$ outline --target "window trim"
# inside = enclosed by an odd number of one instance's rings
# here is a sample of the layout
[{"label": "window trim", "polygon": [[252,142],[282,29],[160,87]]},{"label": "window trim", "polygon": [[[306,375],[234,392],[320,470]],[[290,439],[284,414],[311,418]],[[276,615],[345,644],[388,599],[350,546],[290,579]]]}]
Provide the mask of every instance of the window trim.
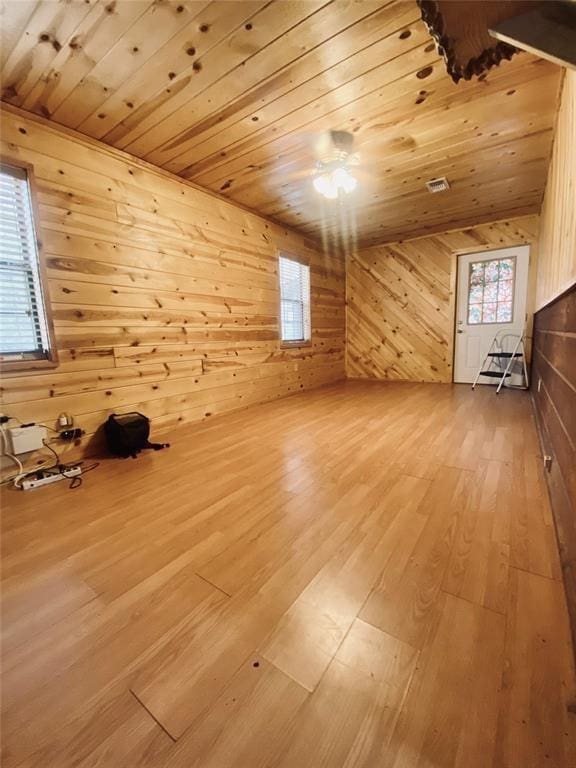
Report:
[{"label": "window trim", "polygon": [[[277,255],[278,277],[278,311],[279,333],[279,340],[281,349],[312,347],[312,315],[311,272],[310,260],[306,257],[302,257],[285,250],[278,250]],[[288,259],[308,268],[310,271],[310,300],[309,304],[310,312],[310,338],[306,340],[283,340],[282,335],[282,289],[280,271],[280,257]]]},{"label": "window trim", "polygon": [[[31,206],[33,228],[38,260],[38,268],[41,296],[46,323],[49,344],[48,355],[42,358],[35,357],[31,352],[28,357],[24,356],[12,360],[7,354],[0,354],[0,369],[5,372],[41,369],[51,369],[58,366],[58,352],[55,342],[55,338],[51,300],[44,254],[42,243],[40,217],[36,192],[36,183],[33,165],[15,158],[0,154],[0,164],[22,169],[26,172]],[[16,355],[21,353],[12,353]]]}]

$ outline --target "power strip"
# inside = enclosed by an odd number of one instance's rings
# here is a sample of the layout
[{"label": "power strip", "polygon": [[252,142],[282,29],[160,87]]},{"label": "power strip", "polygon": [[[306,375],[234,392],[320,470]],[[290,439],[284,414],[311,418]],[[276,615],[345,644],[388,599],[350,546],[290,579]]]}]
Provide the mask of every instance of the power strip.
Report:
[{"label": "power strip", "polygon": [[21,488],[24,490],[29,490],[34,489],[66,479],[71,479],[82,474],[82,470],[80,466],[75,466],[66,468],[63,473],[56,472],[46,475],[45,477],[32,479],[24,479],[21,484]]}]

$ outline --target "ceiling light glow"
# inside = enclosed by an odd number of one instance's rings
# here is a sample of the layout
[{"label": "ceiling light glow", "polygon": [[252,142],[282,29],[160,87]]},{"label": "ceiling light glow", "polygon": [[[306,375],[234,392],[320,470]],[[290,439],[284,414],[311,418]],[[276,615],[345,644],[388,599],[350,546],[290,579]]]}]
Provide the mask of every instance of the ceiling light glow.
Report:
[{"label": "ceiling light glow", "polygon": [[318,193],[329,199],[337,199],[340,193],[348,194],[354,191],[357,186],[357,181],[345,165],[339,165],[326,170],[320,169],[313,181],[314,187]]}]

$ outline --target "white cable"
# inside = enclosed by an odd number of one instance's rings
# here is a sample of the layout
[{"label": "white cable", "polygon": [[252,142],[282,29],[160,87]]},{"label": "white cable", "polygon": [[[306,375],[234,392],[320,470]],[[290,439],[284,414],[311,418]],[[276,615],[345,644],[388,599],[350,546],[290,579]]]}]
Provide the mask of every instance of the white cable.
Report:
[{"label": "white cable", "polygon": [[21,481],[26,477],[37,472],[46,467],[47,460],[42,465],[38,465],[33,469],[29,470],[25,470],[21,461],[15,456],[7,452],[7,439],[3,425],[0,425],[0,431],[2,435],[4,450],[4,455],[12,459],[17,465],[19,470],[18,474],[6,479],[2,481],[2,484],[6,484],[13,481],[15,487],[21,490]]},{"label": "white cable", "polygon": [[[50,448],[53,452],[56,457],[58,463],[49,467],[45,467],[45,464],[38,466],[31,470],[23,472],[16,477],[14,481],[14,486],[19,489],[22,489],[21,482],[25,477],[35,473],[44,468],[51,469],[59,466],[60,458],[57,453],[54,449]],[[45,439],[42,441],[44,446],[49,445]]]},{"label": "white cable", "polygon": [[22,480],[30,475],[36,474],[39,471],[43,469],[50,469],[54,465],[46,466],[47,462],[43,464],[37,465],[35,468],[27,471],[24,471],[14,477],[14,481],[13,483],[16,488],[20,489],[22,488],[21,483]]}]

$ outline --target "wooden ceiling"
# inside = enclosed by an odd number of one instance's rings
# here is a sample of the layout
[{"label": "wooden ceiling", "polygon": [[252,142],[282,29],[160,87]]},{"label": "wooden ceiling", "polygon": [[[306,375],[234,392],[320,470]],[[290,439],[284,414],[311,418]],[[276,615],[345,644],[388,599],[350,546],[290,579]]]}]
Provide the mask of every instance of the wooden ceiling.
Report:
[{"label": "wooden ceiling", "polygon": [[[385,2],[373,0],[235,0],[2,0],[2,99],[124,150],[317,238],[342,229],[363,245],[537,211],[541,204],[549,157],[561,69],[523,52],[479,79],[453,84],[421,18],[416,0]],[[345,206],[321,200],[312,188],[315,137],[329,128],[353,131],[361,161],[356,173],[361,184]],[[424,187],[425,180],[447,175],[451,191],[432,195]]]}]

